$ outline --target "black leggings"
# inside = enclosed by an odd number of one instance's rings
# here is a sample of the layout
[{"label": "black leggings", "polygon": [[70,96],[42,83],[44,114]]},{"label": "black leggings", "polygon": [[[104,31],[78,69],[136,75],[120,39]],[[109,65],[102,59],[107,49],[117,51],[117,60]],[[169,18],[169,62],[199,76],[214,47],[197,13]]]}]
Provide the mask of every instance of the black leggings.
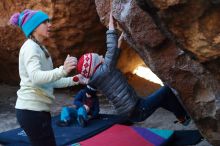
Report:
[{"label": "black leggings", "polygon": [[51,124],[51,116],[49,112],[41,112],[28,110],[24,110],[16,109],[16,113],[17,119],[22,129],[24,130],[28,137],[30,141],[32,146],[56,146],[55,138]]}]

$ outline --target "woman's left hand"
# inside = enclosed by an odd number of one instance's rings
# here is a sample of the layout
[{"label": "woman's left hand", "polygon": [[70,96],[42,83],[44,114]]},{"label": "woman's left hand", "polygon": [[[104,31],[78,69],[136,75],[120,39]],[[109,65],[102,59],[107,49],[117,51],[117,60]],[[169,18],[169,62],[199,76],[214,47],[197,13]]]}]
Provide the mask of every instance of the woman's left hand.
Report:
[{"label": "woman's left hand", "polygon": [[75,57],[71,57],[73,56],[68,55],[64,62],[64,70],[65,70],[67,74],[71,72],[75,67],[76,69],[77,62],[77,58]]}]

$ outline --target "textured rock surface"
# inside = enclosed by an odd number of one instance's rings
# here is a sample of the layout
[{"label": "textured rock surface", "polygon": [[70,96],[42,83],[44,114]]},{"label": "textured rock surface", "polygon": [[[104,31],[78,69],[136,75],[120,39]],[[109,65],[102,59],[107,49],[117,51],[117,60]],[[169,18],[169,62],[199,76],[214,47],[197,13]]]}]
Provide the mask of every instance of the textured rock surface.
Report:
[{"label": "textured rock surface", "polygon": [[135,0],[124,0],[102,1],[96,0],[96,4],[98,13],[102,22],[106,24],[108,17],[108,12],[112,6],[114,17],[117,19],[125,33],[125,38],[130,45],[135,49],[144,61],[160,78],[164,82],[168,84],[172,87],[177,90],[184,104],[195,121],[195,122],[205,137],[214,145],[220,145],[220,83],[219,68],[220,64],[219,31],[219,11],[220,6],[214,1],[200,0],[196,1],[160,0],[153,1],[147,0],[139,0],[139,7]]},{"label": "textured rock surface", "polygon": [[[46,40],[47,46],[52,56],[55,66],[62,64],[67,54],[70,54],[78,57],[87,52],[97,52],[103,54],[105,51],[105,26],[101,24],[99,18],[97,14],[94,0],[85,1],[81,0],[74,1],[68,0],[60,1],[62,0],[35,0],[27,1],[17,0],[13,0],[7,1],[5,0],[0,3],[0,16],[1,20],[0,21],[0,65],[2,69],[0,71],[0,82],[11,84],[19,84],[18,67],[18,56],[19,50],[21,46],[25,39],[23,33],[17,28],[8,25],[8,21],[11,15],[16,12],[20,12],[26,8],[46,11],[52,19],[52,29],[50,39]],[[136,66],[140,64],[144,64],[140,58],[137,53],[125,44],[124,44],[119,63],[118,67],[119,67],[125,72],[129,72],[133,70]],[[131,61],[127,62],[125,58],[129,57]]]},{"label": "textured rock surface", "polygon": [[56,66],[62,64],[67,54],[70,54],[78,57],[86,52],[95,51],[101,53],[105,50],[105,28],[100,22],[98,16],[96,12],[95,5],[94,1],[86,1],[80,0],[76,1],[66,0],[63,1],[59,0],[33,0],[29,1],[17,0],[9,0],[11,1],[3,0],[0,5],[0,19],[0,49],[1,47],[0,56],[0,64],[1,66],[0,77],[1,75],[0,82],[11,83],[17,84],[19,80],[18,73],[18,67],[17,63],[19,50],[21,46],[25,39],[23,33],[17,28],[8,25],[8,21],[11,15],[16,12],[20,12],[26,8],[39,10],[40,9],[48,13],[52,20],[52,25],[51,38],[47,40],[47,45],[50,52],[53,57],[54,62]]},{"label": "textured rock surface", "polygon": [[[121,58],[118,65],[124,72],[130,72],[138,65],[144,63],[150,67],[154,73],[158,75],[162,81],[168,84],[179,92],[181,99],[195,121],[197,125],[206,138],[214,145],[220,145],[220,72],[219,68],[220,64],[220,53],[219,49],[220,37],[219,16],[220,6],[218,0],[199,0],[195,1],[183,0],[142,0],[140,4],[144,5],[149,7],[143,11],[137,4],[135,0],[88,0],[90,1],[80,0],[75,1],[69,0],[32,0],[28,1],[16,0],[3,0],[0,4],[0,63],[1,67],[0,74],[0,82],[18,84],[19,80],[17,66],[19,48],[20,48],[25,39],[21,31],[18,29],[8,25],[8,20],[13,13],[27,8],[36,9],[41,9],[47,12],[52,19],[52,27],[51,38],[47,40],[47,45],[56,66],[62,64],[65,58],[68,53],[77,57],[84,53],[93,51],[101,53],[105,52],[105,28],[99,21],[106,25],[108,21],[108,13],[112,5],[114,15],[121,25],[125,34],[125,38],[133,50],[126,46],[122,48]],[[143,62],[139,57],[143,58]],[[97,16],[98,11],[99,17]]]}]

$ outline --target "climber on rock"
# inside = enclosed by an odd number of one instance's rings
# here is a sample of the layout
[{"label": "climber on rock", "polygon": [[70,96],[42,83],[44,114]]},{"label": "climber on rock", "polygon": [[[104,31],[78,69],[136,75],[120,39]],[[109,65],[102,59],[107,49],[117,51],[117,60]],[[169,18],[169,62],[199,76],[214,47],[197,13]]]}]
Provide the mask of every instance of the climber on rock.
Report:
[{"label": "climber on rock", "polygon": [[116,109],[119,114],[125,116],[129,120],[133,122],[138,122],[143,121],[151,115],[157,108],[161,107],[173,113],[181,124],[188,125],[190,121],[190,118],[185,110],[180,103],[175,95],[170,88],[166,85],[162,87],[151,95],[147,97],[139,97],[134,90],[128,83],[121,71],[116,68],[117,59],[119,55],[120,47],[122,40],[123,36],[122,34],[118,40],[117,34],[115,28],[115,20],[110,12],[109,24],[109,28],[106,33],[107,41],[107,51],[104,58],[100,55],[95,53],[89,53],[82,55],[78,62],[77,67],[78,75],[74,76],[75,81],[83,76],[87,78],[86,82],[91,86],[96,88],[100,91],[109,99]]}]

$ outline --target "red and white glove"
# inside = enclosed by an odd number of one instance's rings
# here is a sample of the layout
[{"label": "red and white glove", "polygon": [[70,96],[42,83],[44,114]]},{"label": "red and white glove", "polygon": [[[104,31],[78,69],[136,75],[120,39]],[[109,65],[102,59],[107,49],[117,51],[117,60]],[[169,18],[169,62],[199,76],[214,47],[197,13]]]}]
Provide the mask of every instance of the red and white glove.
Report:
[{"label": "red and white glove", "polygon": [[79,83],[84,85],[87,84],[88,84],[89,79],[80,74],[76,74],[78,75],[73,76],[73,81],[75,82],[79,82]]}]

